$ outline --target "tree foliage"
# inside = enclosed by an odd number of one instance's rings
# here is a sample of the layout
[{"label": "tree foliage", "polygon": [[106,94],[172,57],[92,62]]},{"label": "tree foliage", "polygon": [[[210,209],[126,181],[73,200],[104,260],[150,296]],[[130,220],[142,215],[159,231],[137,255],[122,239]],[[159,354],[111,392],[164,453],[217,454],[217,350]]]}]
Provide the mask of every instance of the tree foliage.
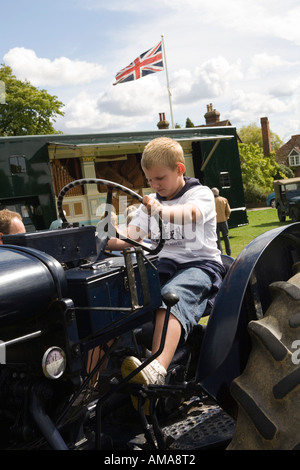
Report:
[{"label": "tree foliage", "polygon": [[275,153],[273,152],[268,156],[264,156],[263,150],[259,145],[251,143],[247,144],[241,143],[239,146],[239,150],[242,174],[246,202],[257,202],[264,201],[266,197],[269,193],[274,191],[273,184],[274,179],[283,178],[287,176],[283,171],[283,168],[275,161]]},{"label": "tree foliage", "polygon": [[188,118],[186,119],[186,123],[185,127],[187,128],[191,128],[195,126],[194,125],[190,118]]},{"label": "tree foliage", "polygon": [[65,105],[59,101],[56,96],[52,96],[44,90],[40,90],[36,88],[27,80],[23,81],[19,80],[14,76],[11,68],[2,64],[0,67],[0,81],[4,82],[5,90],[5,103],[0,105],[0,136],[35,135],[50,134],[57,133],[53,127],[53,123],[58,115],[64,116],[64,114],[61,108]]},{"label": "tree foliage", "polygon": [[264,155],[263,150],[262,132],[260,127],[255,124],[251,124],[238,129],[238,134],[242,141],[239,145],[239,149],[242,173],[246,202],[256,202],[265,201],[266,197],[269,193],[274,191],[273,183],[274,179],[289,178],[294,176],[293,171],[284,165],[280,165],[276,162],[275,153],[277,149],[283,145],[283,143],[277,134],[273,133],[270,129],[270,134],[272,150],[271,154],[267,156]]},{"label": "tree foliage", "polygon": [[[254,123],[241,127],[238,131],[238,135],[244,144],[255,144],[262,148],[263,148],[262,133],[261,128]],[[279,136],[270,130],[270,139],[272,151],[274,151],[281,147],[283,143]]]}]

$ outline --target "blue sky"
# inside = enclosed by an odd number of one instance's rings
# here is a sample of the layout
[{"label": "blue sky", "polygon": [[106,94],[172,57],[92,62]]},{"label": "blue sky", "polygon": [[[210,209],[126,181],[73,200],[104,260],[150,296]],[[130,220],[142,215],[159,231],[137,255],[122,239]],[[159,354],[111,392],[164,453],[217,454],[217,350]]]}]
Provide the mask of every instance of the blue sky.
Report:
[{"label": "blue sky", "polygon": [[165,112],[167,119],[171,122],[165,72],[156,73],[136,81],[113,86],[115,74],[143,52],[156,45],[164,35],[174,121],[184,127],[187,116],[197,125],[204,124],[204,115],[209,102],[221,113],[221,119],[229,119],[236,128],[253,123],[260,125],[260,117],[269,117],[270,128],[286,142],[292,135],[300,133],[300,6],[298,0],[233,0],[209,2],[205,0],[104,0],[25,0],[0,0],[0,62],[10,66],[17,78],[24,79],[58,97],[64,104],[65,117],[56,119],[55,128],[67,133],[130,131],[155,129],[161,112]]}]

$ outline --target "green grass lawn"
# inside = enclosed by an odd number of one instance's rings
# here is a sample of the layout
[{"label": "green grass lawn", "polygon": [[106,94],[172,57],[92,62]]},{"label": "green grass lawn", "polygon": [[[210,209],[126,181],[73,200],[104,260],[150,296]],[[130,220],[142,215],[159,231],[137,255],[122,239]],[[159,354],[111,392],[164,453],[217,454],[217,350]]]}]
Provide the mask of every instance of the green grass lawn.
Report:
[{"label": "green grass lawn", "polygon": [[[242,250],[246,246],[255,238],[261,234],[267,231],[277,227],[286,225],[291,223],[291,221],[288,217],[286,222],[279,222],[276,209],[265,208],[267,209],[248,211],[247,212],[249,223],[248,225],[243,226],[235,228],[229,230],[229,234],[232,253],[232,256],[235,258]],[[223,251],[224,249],[224,245],[222,241]]]},{"label": "green grass lawn", "polygon": [[[279,222],[276,209],[266,208],[267,209],[247,211],[247,213],[249,224],[229,230],[229,235],[232,253],[232,257],[236,257],[242,250],[245,247],[255,238],[261,234],[271,229],[286,225],[291,223],[291,221],[288,217],[286,222]],[[208,320],[208,317],[204,317],[200,319],[200,324],[206,324]],[[225,253],[223,240],[222,242],[223,252]]]}]

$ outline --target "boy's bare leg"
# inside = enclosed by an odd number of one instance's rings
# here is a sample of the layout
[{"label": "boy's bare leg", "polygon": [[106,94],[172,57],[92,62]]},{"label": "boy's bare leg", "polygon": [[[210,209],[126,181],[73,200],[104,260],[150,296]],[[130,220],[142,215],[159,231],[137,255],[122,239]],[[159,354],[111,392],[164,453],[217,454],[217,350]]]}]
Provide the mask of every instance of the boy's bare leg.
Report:
[{"label": "boy's bare leg", "polygon": [[[166,335],[164,348],[160,355],[156,358],[163,367],[167,370],[168,367],[174,355],[178,345],[181,335],[182,328],[180,323],[174,315],[170,314],[168,326]],[[152,348],[152,355],[159,349],[162,333],[166,310],[164,309],[159,309],[156,313],[156,320],[154,333],[153,337]]]}]

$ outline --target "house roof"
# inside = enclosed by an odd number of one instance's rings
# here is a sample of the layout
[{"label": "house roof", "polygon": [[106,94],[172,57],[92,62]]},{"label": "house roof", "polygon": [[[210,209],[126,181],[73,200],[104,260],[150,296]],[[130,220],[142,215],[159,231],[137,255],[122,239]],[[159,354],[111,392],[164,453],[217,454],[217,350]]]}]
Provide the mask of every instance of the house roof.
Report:
[{"label": "house roof", "polygon": [[296,154],[299,154],[300,152],[300,147],[295,147],[297,146],[293,147],[289,154],[290,155],[294,154],[292,153]]},{"label": "house roof", "polygon": [[290,140],[278,149],[276,153],[276,159],[277,163],[282,164],[286,164],[288,155],[289,155],[293,148],[297,148],[300,147],[300,134],[296,135],[292,135]]},{"label": "house roof", "polygon": [[[220,127],[232,126],[231,122],[227,118],[227,120],[218,121],[214,123],[207,124],[196,126],[194,127],[198,128],[215,127],[222,126]],[[242,143],[242,141],[238,134],[237,135],[237,139],[239,143]]]},{"label": "house roof", "polygon": [[218,121],[213,123],[207,124],[196,126],[194,127],[210,127],[227,126],[232,126],[231,122],[228,120],[224,120],[222,121]]}]

